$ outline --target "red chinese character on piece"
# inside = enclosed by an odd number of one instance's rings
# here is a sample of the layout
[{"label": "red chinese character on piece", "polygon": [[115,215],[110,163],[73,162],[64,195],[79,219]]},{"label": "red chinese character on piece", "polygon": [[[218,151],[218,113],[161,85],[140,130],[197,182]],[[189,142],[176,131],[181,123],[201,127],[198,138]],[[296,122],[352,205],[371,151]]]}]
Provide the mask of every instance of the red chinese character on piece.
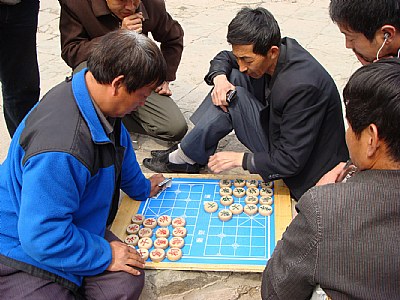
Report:
[{"label": "red chinese character on piece", "polygon": [[179,244],[180,240],[178,239],[173,239],[172,242],[173,245]]},{"label": "red chinese character on piece", "polygon": [[182,219],[176,219],[175,223],[178,224],[182,224],[183,223]]},{"label": "red chinese character on piece", "polygon": [[149,244],[149,241],[146,239],[141,241],[141,245],[146,246],[144,245]]},{"label": "red chinese character on piece", "polygon": [[176,231],[176,233],[181,234],[183,233],[183,230],[181,228],[177,228]]},{"label": "red chinese character on piece", "polygon": [[160,251],[154,251],[153,255],[156,256],[161,257],[161,255],[162,255]]},{"label": "red chinese character on piece", "polygon": [[160,221],[164,222],[162,221],[168,221],[168,217],[166,216],[161,216]]},{"label": "red chinese character on piece", "polygon": [[152,225],[155,221],[156,220],[151,219],[147,219],[146,222],[146,224]]},{"label": "red chinese character on piece", "polygon": [[171,249],[170,252],[170,254],[174,256],[178,256],[179,251],[175,249]]},{"label": "red chinese character on piece", "polygon": [[166,229],[161,229],[160,232],[162,234],[166,234],[166,232],[167,234]]}]

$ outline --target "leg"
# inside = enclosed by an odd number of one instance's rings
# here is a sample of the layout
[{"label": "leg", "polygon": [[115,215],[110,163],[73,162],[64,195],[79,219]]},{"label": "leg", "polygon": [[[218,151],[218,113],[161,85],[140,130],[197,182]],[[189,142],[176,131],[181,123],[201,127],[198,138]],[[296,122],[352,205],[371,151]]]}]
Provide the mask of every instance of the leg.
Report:
[{"label": "leg", "polygon": [[39,75],[36,48],[36,36],[39,6],[39,1],[23,1],[15,6],[5,5],[0,5],[0,80],[2,84],[3,101],[5,118],[8,130],[12,137],[17,127],[24,117],[37,102],[39,98],[40,91],[39,86]]},{"label": "leg", "polygon": [[211,91],[193,115],[196,117],[195,126],[184,138],[181,142],[181,148],[185,155],[199,164],[203,165],[207,164],[209,157],[214,154],[221,139],[232,131],[232,122],[230,114],[224,112],[213,104],[211,98]]},{"label": "leg", "polygon": [[56,295],[57,300],[71,300],[76,298],[71,291],[57,283],[33,276],[27,273],[9,267],[0,263],[0,294],[3,299],[52,299]]},{"label": "leg", "polygon": [[169,97],[160,95],[154,92],[147,98],[145,105],[123,119],[124,123],[129,131],[132,129],[137,131],[137,125],[128,119],[133,119],[138,124],[140,124],[146,134],[163,140],[172,141],[180,141],[186,133],[188,128],[186,121],[180,110],[174,101]]},{"label": "leg", "polygon": [[186,156],[200,164],[206,164],[209,157],[215,153],[219,141],[230,132],[234,129],[237,136],[240,141],[253,152],[264,151],[269,146],[260,122],[260,110],[265,106],[262,102],[264,95],[264,79],[252,79],[237,70],[232,70],[229,80],[236,87],[237,95],[228,107],[229,112],[225,113],[219,108],[213,105],[210,92],[190,119],[195,125],[194,129],[185,136],[181,143],[181,148]]},{"label": "leg", "polygon": [[[106,271],[97,276],[85,277],[83,284],[83,293],[86,299],[106,300],[117,299],[138,299],[144,286],[144,270],[140,270],[142,275],[134,276],[125,272],[110,272]],[[119,240],[112,232],[107,230],[105,234],[105,239],[110,242],[115,240]]]}]

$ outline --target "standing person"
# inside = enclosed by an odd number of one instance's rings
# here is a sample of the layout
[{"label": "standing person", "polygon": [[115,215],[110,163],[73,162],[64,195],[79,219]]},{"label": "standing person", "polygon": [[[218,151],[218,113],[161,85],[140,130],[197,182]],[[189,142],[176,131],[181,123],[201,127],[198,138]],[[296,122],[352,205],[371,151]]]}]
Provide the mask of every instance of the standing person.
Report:
[{"label": "standing person", "polygon": [[331,299],[398,299],[400,292],[399,252],[400,236],[400,94],[400,61],[396,59],[386,59],[363,67],[355,72],[344,89],[344,97],[348,126],[346,138],[351,158],[359,171],[344,183],[330,184],[313,188],[303,195],[296,207],[298,213],[278,243],[263,273],[262,286],[262,299],[275,299],[296,300],[309,299],[315,286],[319,285]]},{"label": "standing person", "polygon": [[[344,138],[344,128],[340,98],[333,80],[322,66],[303,48],[293,38],[281,38],[279,26],[271,13],[263,8],[243,8],[230,23],[228,29],[227,40],[232,46],[232,51],[222,51],[212,60],[210,69],[205,78],[206,82],[214,87],[191,118],[196,127],[184,137],[179,146],[165,151],[153,151],[152,155],[157,157],[144,159],[143,165],[156,172],[199,172],[199,165],[207,164],[212,171],[218,173],[236,167],[240,167],[251,172],[260,174],[265,181],[269,181],[283,178],[295,199],[299,199],[304,192],[318,181],[320,177],[339,162],[348,158],[348,154]],[[251,152],[244,153],[228,152],[215,153],[219,141],[233,130],[238,138]],[[227,94],[234,90],[237,95],[227,102]]]},{"label": "standing person", "polygon": [[40,93],[39,72],[37,60],[36,35],[38,22],[39,0],[0,0],[0,80],[2,87],[3,107],[6,124],[10,136],[13,137],[15,131],[19,124],[25,116],[38,101]]},{"label": "standing person", "polygon": [[[344,34],[346,48],[351,49],[363,66],[383,58],[396,57],[400,57],[400,4],[398,0],[370,0],[367,4],[362,0],[331,0],[329,10],[332,21],[337,24],[340,31]],[[321,178],[317,185],[335,182],[343,178],[345,162],[342,162]]]},{"label": "standing person", "polygon": [[156,88],[149,97],[145,105],[136,111],[124,117],[123,121],[128,131],[146,134],[167,141],[180,141],[188,129],[185,118],[171,97],[172,93],[169,83],[175,80],[178,66],[180,62],[183,49],[183,30],[179,23],[170,16],[166,9],[164,0],[87,0],[83,1],[59,0],[61,6],[60,25],[62,58],[73,70],[78,71],[85,66],[90,51],[103,35],[119,28],[131,30],[146,35],[151,34],[154,39],[160,43],[160,47],[167,64],[167,76],[165,81]]},{"label": "standing person", "polygon": [[144,270],[144,261],[136,251],[120,241],[105,227],[112,223],[118,207],[120,188],[134,199],[144,200],[160,191],[158,184],[165,178],[160,174],[153,175],[149,180],[145,178],[138,165],[127,131],[119,118],[143,105],[153,89],[165,80],[166,70],[165,62],[157,45],[148,38],[128,30],[120,30],[107,34],[94,48],[88,59],[88,68],[76,74],[71,81],[63,82],[50,90],[19,126],[12,140],[7,158],[0,168],[0,293],[4,299],[47,299],[56,295],[59,300],[82,296],[86,299],[138,299],[144,284]]}]

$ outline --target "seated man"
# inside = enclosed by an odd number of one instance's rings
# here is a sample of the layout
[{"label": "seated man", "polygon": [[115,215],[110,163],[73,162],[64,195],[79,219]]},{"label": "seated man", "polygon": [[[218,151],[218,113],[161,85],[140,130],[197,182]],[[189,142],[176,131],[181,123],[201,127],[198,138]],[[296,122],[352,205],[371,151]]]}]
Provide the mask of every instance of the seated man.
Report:
[{"label": "seated man", "polygon": [[95,0],[79,1],[59,0],[61,7],[60,23],[61,55],[67,64],[76,71],[82,69],[86,64],[90,51],[103,35],[119,28],[131,30],[146,35],[150,33],[155,40],[160,43],[160,47],[167,64],[167,75],[166,80],[156,88],[149,97],[145,105],[122,119],[129,132],[146,134],[166,141],[180,141],[187,131],[186,120],[176,104],[170,97],[172,93],[169,86],[169,82],[175,80],[178,66],[180,62],[183,49],[183,29],[177,21],[173,20],[166,10],[165,0]]},{"label": "seated man", "polygon": [[[279,26],[270,12],[263,8],[243,8],[229,24],[227,38],[232,47],[232,51],[223,51],[212,60],[210,70],[205,79],[208,84],[215,84],[213,89],[191,118],[195,125],[194,129],[185,136],[177,151],[173,148],[165,152],[153,151],[153,155],[159,157],[144,160],[144,165],[150,169],[159,172],[199,172],[199,165],[207,164],[211,170],[217,173],[241,166],[252,173],[258,173],[267,181],[283,178],[296,199],[317,182],[319,178],[339,162],[348,159],[348,154],[344,137],[344,126],[340,98],[335,84],[330,76],[314,58],[294,40],[289,38],[281,38]],[[252,153],[220,152],[214,155],[219,141],[233,130],[239,139]],[[236,90],[236,95],[228,104],[226,96],[230,90]]]},{"label": "seated man", "polygon": [[[371,63],[384,57],[399,57],[400,53],[400,9],[398,0],[369,0],[367,6],[364,0],[331,0],[329,10],[331,19],[337,24],[339,29],[345,35],[345,46],[353,51],[359,61],[364,65]],[[317,185],[337,182],[341,180],[345,163],[341,162],[333,169],[321,178]]]},{"label": "seated man", "polygon": [[262,285],[262,299],[309,299],[314,288],[318,283],[331,299],[398,299],[400,294],[400,256],[398,255],[400,238],[400,107],[400,61],[396,59],[388,59],[362,67],[352,76],[344,90],[344,96],[348,126],[346,137],[351,159],[360,170],[344,183],[330,184],[313,188],[303,195],[296,207],[298,214],[289,226],[278,243],[264,271]]},{"label": "seated man", "polygon": [[12,139],[7,159],[0,167],[0,293],[4,299],[47,299],[56,296],[58,300],[82,296],[91,299],[138,299],[144,284],[144,272],[135,268],[144,268],[144,261],[136,251],[119,241],[106,227],[112,222],[117,210],[120,188],[134,199],[143,200],[159,192],[158,184],[165,178],[160,174],[154,175],[149,180],[144,177],[136,160],[128,132],[121,123],[121,117],[143,105],[151,91],[165,79],[166,69],[165,62],[157,45],[148,38],[129,30],[118,30],[104,36],[99,45],[95,46],[88,60],[88,69],[76,74],[71,81],[62,83],[50,90],[21,123]]}]

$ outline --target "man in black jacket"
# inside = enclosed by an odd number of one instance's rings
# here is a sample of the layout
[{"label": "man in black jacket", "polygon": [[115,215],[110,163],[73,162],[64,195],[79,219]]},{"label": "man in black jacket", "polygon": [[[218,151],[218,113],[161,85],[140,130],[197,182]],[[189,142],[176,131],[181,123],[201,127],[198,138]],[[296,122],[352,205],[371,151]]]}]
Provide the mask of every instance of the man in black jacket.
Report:
[{"label": "man in black jacket", "polygon": [[[344,128],[340,98],[333,80],[322,66],[304,49],[295,40],[288,38],[281,39],[279,26],[270,12],[263,8],[243,8],[231,22],[228,28],[227,40],[232,46],[232,51],[223,51],[212,60],[209,72],[205,78],[207,83],[215,86],[191,118],[196,127],[182,140],[181,144],[165,151],[152,151],[153,158],[144,160],[144,165],[150,169],[160,172],[199,172],[199,166],[207,164],[212,171],[217,173],[241,166],[252,173],[258,173],[267,181],[283,178],[295,199],[299,199],[303,193],[317,182],[319,178],[339,162],[348,159],[348,153],[344,137]],[[225,152],[215,153],[219,141],[234,129],[238,138],[251,152],[247,153]],[[232,99],[232,91],[236,94]]]}]

